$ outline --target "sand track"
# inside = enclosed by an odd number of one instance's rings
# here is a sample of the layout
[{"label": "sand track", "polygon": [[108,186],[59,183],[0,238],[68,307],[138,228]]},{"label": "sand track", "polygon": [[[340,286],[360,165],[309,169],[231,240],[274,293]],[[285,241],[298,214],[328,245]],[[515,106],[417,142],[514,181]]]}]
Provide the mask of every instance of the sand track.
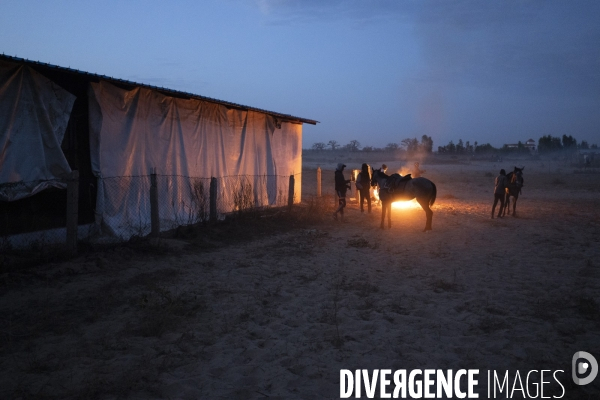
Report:
[{"label": "sand track", "polygon": [[[518,217],[489,220],[493,176],[499,165],[475,164],[422,166],[438,187],[432,232],[422,233],[425,221],[423,210],[394,210],[391,230],[379,230],[379,207],[371,215],[360,214],[355,203],[348,206],[345,223],[326,221],[318,225],[208,251],[189,247],[163,255],[146,254],[122,247],[65,262],[37,267],[32,271],[4,273],[0,280],[0,316],[2,320],[0,356],[0,397],[5,398],[286,398],[339,398],[339,369],[479,368],[501,370],[562,369],[567,398],[594,398],[600,394],[600,382],[576,388],[569,377],[572,353],[581,350],[600,356],[600,175],[563,174],[559,179],[541,167],[526,166],[524,191],[517,207]],[[305,199],[311,194],[313,169],[306,169],[303,178]],[[334,172],[324,169],[324,184],[329,185]],[[550,384],[549,395],[561,392]]]}]

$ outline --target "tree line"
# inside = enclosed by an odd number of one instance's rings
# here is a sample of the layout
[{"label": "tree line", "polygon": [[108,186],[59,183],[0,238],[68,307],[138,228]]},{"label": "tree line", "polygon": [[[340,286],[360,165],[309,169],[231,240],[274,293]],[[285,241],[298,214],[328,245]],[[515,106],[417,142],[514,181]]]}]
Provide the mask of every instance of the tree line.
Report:
[{"label": "tree line", "polygon": [[418,152],[431,153],[433,150],[433,139],[427,135],[423,135],[420,141],[416,138],[408,138],[404,139],[399,143],[389,143],[383,148],[368,146],[362,146],[358,140],[352,140],[344,146],[334,140],[330,140],[328,143],[320,142],[314,143],[310,149],[320,151],[328,149],[333,151],[337,150],[356,151],[370,152],[383,151],[387,151],[391,152],[404,150],[411,153]]},{"label": "tree line", "polygon": [[[320,151],[328,149],[333,151],[337,150],[370,152],[381,151],[393,152],[400,151],[405,151],[409,153],[416,153],[418,152],[427,154],[433,152],[433,138],[424,134],[419,141],[417,138],[408,138],[404,139],[399,143],[388,143],[384,148],[380,148],[369,146],[362,146],[358,140],[352,140],[344,146],[333,139],[326,143],[320,142],[314,143],[311,148],[314,150]],[[446,146],[438,146],[437,151],[440,154],[469,154],[506,153],[530,153],[534,151],[530,145],[520,141],[515,145],[507,145],[497,148],[488,143],[480,144],[476,141],[472,143],[469,141],[464,142],[460,138],[456,144],[451,140]],[[563,150],[598,149],[597,144],[590,144],[583,139],[580,143],[571,135],[563,135],[562,138],[546,135],[539,138],[535,151],[542,154],[555,151]]]},{"label": "tree line", "polygon": [[564,135],[562,137],[554,137],[550,135],[546,135],[539,138],[537,144],[533,147],[526,143],[519,142],[515,145],[510,145],[506,144],[501,147],[497,148],[488,143],[480,144],[476,141],[471,145],[469,141],[463,142],[461,138],[456,144],[451,140],[446,146],[438,146],[438,153],[463,154],[509,153],[529,153],[536,152],[540,154],[561,150],[596,149],[599,147],[595,144],[590,145],[586,140],[579,142],[571,135]]},{"label": "tree line", "polygon": [[598,149],[598,144],[590,144],[584,140],[578,143],[576,139],[570,135],[569,136],[565,135],[562,136],[562,140],[558,137],[554,137],[550,135],[540,137],[538,144],[538,152],[549,152],[559,150],[591,149]]}]

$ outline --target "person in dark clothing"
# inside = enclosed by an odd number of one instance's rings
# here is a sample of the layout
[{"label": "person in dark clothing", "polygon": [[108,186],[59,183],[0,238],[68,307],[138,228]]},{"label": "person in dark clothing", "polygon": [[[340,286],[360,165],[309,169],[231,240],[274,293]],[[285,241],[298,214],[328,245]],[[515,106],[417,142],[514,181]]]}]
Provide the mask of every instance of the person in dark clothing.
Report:
[{"label": "person in dark clothing", "polygon": [[339,211],[341,218],[343,222],[344,213],[344,209],[346,205],[346,200],[345,198],[347,189],[350,189],[350,180],[347,180],[344,178],[343,171],[346,166],[342,163],[339,163],[335,172],[335,188],[338,198],[338,207],[334,213],[333,212],[333,216],[337,221],[337,215]]},{"label": "person in dark clothing", "polygon": [[492,220],[494,217],[495,209],[499,200],[500,204],[500,208],[498,213],[498,217],[502,218],[501,214],[504,207],[504,203],[505,189],[507,185],[507,180],[505,170],[501,169],[499,175],[495,178],[494,193],[494,199],[491,216]]},{"label": "person in dark clothing", "polygon": [[371,179],[368,166],[366,163],[362,163],[361,171],[358,175],[356,179],[356,187],[359,192],[359,197],[360,209],[361,213],[364,212],[363,205],[366,198],[368,213],[372,212],[371,211],[370,183]]}]

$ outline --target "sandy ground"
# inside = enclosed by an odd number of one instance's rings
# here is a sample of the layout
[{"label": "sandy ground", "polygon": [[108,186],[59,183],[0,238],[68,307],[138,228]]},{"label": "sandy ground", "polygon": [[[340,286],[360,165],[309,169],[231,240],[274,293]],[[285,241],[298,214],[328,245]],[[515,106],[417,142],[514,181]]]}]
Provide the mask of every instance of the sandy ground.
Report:
[{"label": "sandy ground", "polygon": [[[484,162],[420,165],[438,188],[432,232],[422,233],[426,217],[421,209],[394,210],[391,230],[379,230],[380,207],[361,215],[355,202],[348,205],[345,223],[328,220],[321,224],[239,244],[208,250],[193,248],[184,241],[168,240],[172,250],[164,254],[136,252],[126,247],[83,255],[70,261],[0,275],[0,371],[0,398],[170,398],[175,399],[340,398],[340,369],[480,369],[480,398],[486,398],[486,370],[524,374],[531,370],[564,370],[557,375],[568,399],[600,398],[600,378],[588,386],[575,386],[571,378],[571,358],[576,351],[584,350],[600,358],[600,174],[574,174],[571,169],[546,162],[525,162],[525,186],[517,207],[518,217],[490,220],[493,178],[500,168],[512,169],[509,160],[502,165]],[[316,165],[306,164],[303,179],[303,195],[306,200],[314,191]],[[321,163],[325,193],[331,193],[334,163]],[[548,375],[545,396],[560,396],[562,388]],[[389,161],[390,171],[401,169],[403,163]]]}]

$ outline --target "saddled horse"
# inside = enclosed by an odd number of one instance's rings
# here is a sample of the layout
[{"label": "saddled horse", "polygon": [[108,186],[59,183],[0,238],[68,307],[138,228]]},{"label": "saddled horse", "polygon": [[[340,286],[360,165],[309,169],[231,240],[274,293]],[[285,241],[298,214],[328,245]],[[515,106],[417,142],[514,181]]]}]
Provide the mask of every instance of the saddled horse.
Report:
[{"label": "saddled horse", "polygon": [[512,215],[516,217],[516,204],[520,193],[524,183],[523,174],[524,167],[518,169],[515,165],[514,171],[506,175],[507,182],[504,207],[502,215],[506,215],[508,209],[509,214],[510,212],[510,199],[512,196],[513,200]]},{"label": "saddled horse", "polygon": [[[388,176],[379,169],[373,169],[371,181],[372,186],[379,185],[379,197],[382,203],[381,229],[384,229],[384,224],[386,213],[388,214],[388,228],[391,228],[391,204],[396,201],[404,201],[416,199],[426,213],[426,225],[424,231],[432,230],[432,219],[433,213],[430,207],[434,204],[437,193],[436,185],[428,179],[421,177],[415,178],[395,176]],[[394,186],[394,182],[399,183]]]}]

